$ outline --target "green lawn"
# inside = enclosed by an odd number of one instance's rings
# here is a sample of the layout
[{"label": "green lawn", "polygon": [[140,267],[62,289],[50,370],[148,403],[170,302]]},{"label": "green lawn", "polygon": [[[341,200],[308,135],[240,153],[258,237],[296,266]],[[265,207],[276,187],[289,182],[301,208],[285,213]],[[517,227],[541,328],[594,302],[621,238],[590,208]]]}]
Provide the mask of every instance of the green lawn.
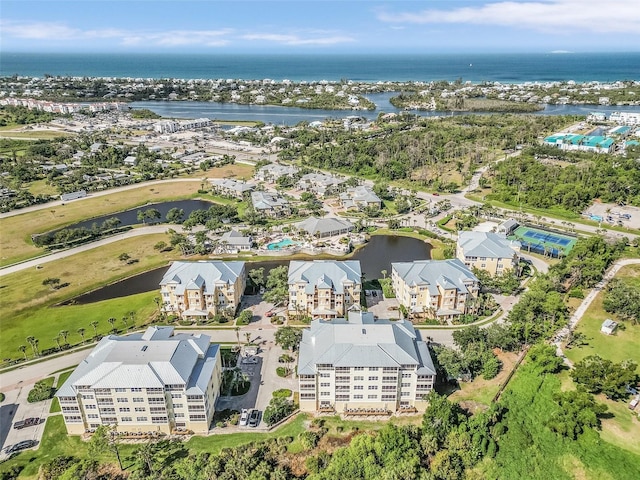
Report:
[{"label": "green lawn", "polygon": [[[578,362],[587,356],[596,354],[615,362],[620,362],[626,359],[633,359],[640,364],[640,354],[638,348],[640,344],[640,325],[633,325],[629,322],[624,323],[624,329],[618,328],[613,335],[607,335],[600,332],[602,322],[607,318],[616,319],[615,315],[605,312],[601,305],[605,294],[601,292],[594,300],[588,310],[578,324],[576,331],[586,335],[586,345],[565,349],[565,355],[574,362]],[[617,278],[628,278],[640,288],[640,265],[633,265],[622,268],[618,273]]]},{"label": "green lawn", "polygon": [[[56,390],[60,389],[60,388],[69,377],[73,371],[73,369],[60,374],[58,378],[58,381],[56,385]],[[54,396],[50,409],[50,413],[55,413],[61,411],[58,399]]]}]

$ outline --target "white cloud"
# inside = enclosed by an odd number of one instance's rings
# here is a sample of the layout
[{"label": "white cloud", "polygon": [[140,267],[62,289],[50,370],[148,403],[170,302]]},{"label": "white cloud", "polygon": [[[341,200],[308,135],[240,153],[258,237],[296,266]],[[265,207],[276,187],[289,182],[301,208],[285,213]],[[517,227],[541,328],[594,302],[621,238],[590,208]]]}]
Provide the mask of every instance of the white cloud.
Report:
[{"label": "white cloud", "polygon": [[640,30],[640,5],[638,0],[558,0],[540,1],[508,1],[491,2],[484,5],[449,9],[427,9],[417,12],[402,12],[396,13],[378,12],[378,20],[396,24],[427,24],[438,23],[488,25],[531,29],[545,32],[570,33],[577,31],[600,33],[629,33],[638,34]]},{"label": "white cloud", "polygon": [[111,28],[84,30],[70,27],[59,23],[37,22],[22,22],[0,21],[0,27],[3,38],[12,38],[25,40],[52,41],[74,41],[78,42],[103,39],[111,39],[122,45],[129,46],[133,45],[160,46],[170,47],[190,45],[213,46],[221,46],[229,43],[228,37],[234,32],[230,29],[210,30],[172,30],[155,32],[149,31],[137,32]]},{"label": "white cloud", "polygon": [[257,41],[265,41],[277,43],[285,45],[335,45],[337,44],[353,42],[355,40],[350,37],[337,35],[313,36],[306,38],[296,35],[283,34],[261,33],[256,34],[249,34],[241,36],[244,40]]}]

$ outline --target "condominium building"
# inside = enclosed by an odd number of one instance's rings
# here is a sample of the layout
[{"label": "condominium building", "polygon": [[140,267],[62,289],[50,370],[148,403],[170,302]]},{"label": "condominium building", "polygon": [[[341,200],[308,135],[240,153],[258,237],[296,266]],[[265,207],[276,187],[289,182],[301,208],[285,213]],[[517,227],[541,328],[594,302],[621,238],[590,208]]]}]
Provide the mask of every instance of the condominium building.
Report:
[{"label": "condominium building", "polygon": [[413,408],[422,412],[426,406],[424,398],[434,388],[436,373],[427,343],[421,341],[412,324],[406,320],[395,321],[375,319],[371,312],[349,312],[348,317],[331,320],[313,320],[309,329],[304,329],[299,351],[298,369],[300,396],[300,409],[304,411],[333,410],[340,413],[354,409],[393,411]]},{"label": "condominium building", "polygon": [[72,373],[56,394],[59,400],[68,434],[80,434],[93,430],[101,425],[110,425],[122,432],[158,432],[169,434],[178,428],[206,434],[213,419],[215,403],[219,395],[222,372],[219,345],[210,345],[210,337],[202,334],[174,334],[173,327],[149,327],[145,332],[123,336],[110,335],[102,338],[100,342]]},{"label": "condominium building", "polygon": [[457,316],[468,312],[469,305],[478,295],[480,286],[478,278],[458,259],[449,260],[428,260],[392,263],[392,284],[398,301],[413,315],[435,318],[441,321],[451,320]]},{"label": "condominium building", "polygon": [[351,260],[345,261],[318,260],[314,261],[291,261],[288,270],[289,302],[288,308],[290,316],[302,316],[309,315],[315,318],[336,318],[344,316],[351,309],[359,309],[361,288],[361,270],[359,261]]},{"label": "condominium building", "polygon": [[291,211],[289,203],[285,198],[276,193],[273,193],[261,191],[253,191],[251,194],[251,202],[255,212],[262,216],[273,218],[286,216],[290,215]]},{"label": "condominium building", "polygon": [[185,319],[195,319],[203,317],[211,317],[224,311],[235,312],[243,295],[246,285],[245,262],[239,261],[174,261],[160,281],[160,290],[163,308],[164,312],[171,312]]},{"label": "condominium building", "polygon": [[515,240],[508,240],[505,235],[491,232],[460,231],[458,234],[456,257],[462,261],[467,267],[485,271],[493,276],[503,273],[508,270],[517,270],[519,258],[518,253],[520,251],[521,243]]}]

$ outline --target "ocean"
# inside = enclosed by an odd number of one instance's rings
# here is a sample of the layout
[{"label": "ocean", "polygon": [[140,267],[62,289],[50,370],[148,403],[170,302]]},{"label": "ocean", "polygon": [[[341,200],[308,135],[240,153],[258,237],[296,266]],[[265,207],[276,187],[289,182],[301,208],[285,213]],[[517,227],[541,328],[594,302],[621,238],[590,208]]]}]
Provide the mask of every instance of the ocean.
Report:
[{"label": "ocean", "polygon": [[485,54],[417,55],[412,54],[307,55],[155,54],[100,54],[24,53],[0,52],[0,76],[14,75],[40,77],[47,75],[60,76],[206,79],[264,79],[300,81],[332,81],[349,80],[359,82],[398,81],[452,81],[458,79],[475,83],[484,82],[520,83],[527,82],[566,81],[572,80],[578,82],[594,81],[607,82],[619,80],[640,80],[640,53]]}]

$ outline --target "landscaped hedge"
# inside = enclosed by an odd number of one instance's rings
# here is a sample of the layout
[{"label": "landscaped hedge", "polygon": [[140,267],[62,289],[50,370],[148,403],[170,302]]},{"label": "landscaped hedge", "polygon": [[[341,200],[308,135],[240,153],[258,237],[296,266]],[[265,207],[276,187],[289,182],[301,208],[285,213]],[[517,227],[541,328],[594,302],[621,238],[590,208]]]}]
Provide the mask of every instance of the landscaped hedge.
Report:
[{"label": "landscaped hedge", "polygon": [[33,389],[29,392],[27,401],[30,403],[34,403],[52,398],[55,392],[55,388],[53,388],[53,377],[50,377],[39,381],[35,384]]}]

